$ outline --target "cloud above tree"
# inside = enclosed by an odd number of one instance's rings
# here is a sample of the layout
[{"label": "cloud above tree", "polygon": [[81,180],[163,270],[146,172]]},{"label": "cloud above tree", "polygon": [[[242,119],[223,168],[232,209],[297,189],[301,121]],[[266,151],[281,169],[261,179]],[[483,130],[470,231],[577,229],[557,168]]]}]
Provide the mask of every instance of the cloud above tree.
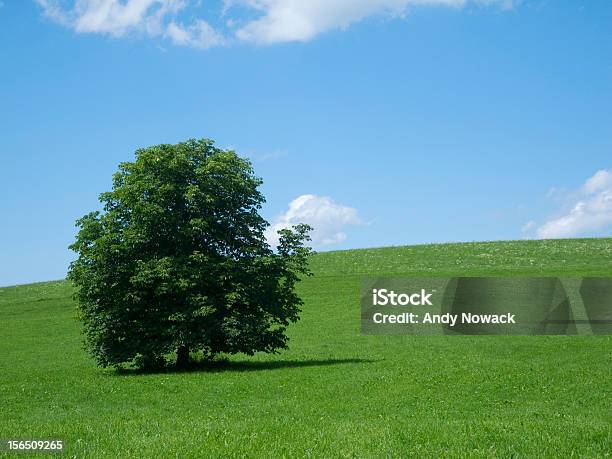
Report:
[{"label": "cloud above tree", "polygon": [[[204,15],[202,6],[209,3],[193,0],[36,0],[45,15],[54,21],[80,33],[96,33],[117,37],[122,37],[131,34],[167,39],[176,45],[206,48],[241,42],[262,45],[289,42],[305,42],[329,31],[345,29],[369,17],[402,18],[416,7],[443,7],[461,9],[470,5],[481,6],[493,6],[503,9],[511,8],[517,0],[287,0],[224,0],[222,9],[216,14],[211,14],[209,8]],[[182,20],[181,14],[189,11],[189,21]]]},{"label": "cloud above tree", "polygon": [[290,202],[287,210],[275,218],[266,232],[266,237],[269,243],[274,247],[278,244],[278,231],[300,223],[306,223],[313,227],[311,235],[313,248],[341,243],[347,239],[346,229],[361,223],[357,210],[336,202],[331,197],[318,196],[311,194],[303,194]]}]

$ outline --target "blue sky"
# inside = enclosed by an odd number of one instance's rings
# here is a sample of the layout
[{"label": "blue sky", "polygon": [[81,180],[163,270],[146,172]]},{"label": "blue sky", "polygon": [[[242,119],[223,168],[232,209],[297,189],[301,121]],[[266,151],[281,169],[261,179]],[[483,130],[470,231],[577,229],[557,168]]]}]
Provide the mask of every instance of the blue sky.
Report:
[{"label": "blue sky", "polygon": [[0,9],[0,216],[0,285],[63,278],[72,255],[67,248],[75,235],[74,220],[97,206],[97,194],[110,188],[110,179],[119,162],[132,159],[135,148],[205,136],[252,159],[268,200],[262,214],[277,228],[303,219],[317,227],[315,242],[319,250],[456,241],[612,235],[612,2],[608,1],[319,0],[240,0],[229,2],[174,0],[106,0],[54,1],[4,0]]}]

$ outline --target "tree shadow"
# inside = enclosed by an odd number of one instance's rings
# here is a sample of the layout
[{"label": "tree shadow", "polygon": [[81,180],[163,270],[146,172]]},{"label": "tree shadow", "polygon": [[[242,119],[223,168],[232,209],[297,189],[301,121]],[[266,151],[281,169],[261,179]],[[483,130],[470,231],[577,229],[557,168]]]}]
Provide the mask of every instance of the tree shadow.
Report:
[{"label": "tree shadow", "polygon": [[136,375],[159,374],[174,374],[198,372],[216,373],[223,372],[240,372],[267,371],[283,369],[326,366],[350,364],[358,364],[373,363],[379,361],[372,359],[349,358],[347,359],[322,359],[288,360],[255,361],[247,360],[235,361],[224,359],[209,361],[201,361],[191,362],[189,366],[184,368],[167,367],[154,369],[122,368],[115,370],[114,374],[125,376]]}]

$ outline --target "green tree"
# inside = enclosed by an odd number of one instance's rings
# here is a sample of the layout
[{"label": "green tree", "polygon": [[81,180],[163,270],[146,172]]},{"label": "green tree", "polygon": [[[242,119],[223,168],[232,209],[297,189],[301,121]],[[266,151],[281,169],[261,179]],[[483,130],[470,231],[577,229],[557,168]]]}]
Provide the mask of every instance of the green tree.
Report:
[{"label": "green tree", "polygon": [[310,228],[302,224],[280,231],[280,243],[274,252],[263,237],[268,224],[258,213],[265,199],[258,189],[263,181],[254,175],[250,162],[229,151],[216,148],[211,140],[192,140],[174,145],[160,145],[136,151],[136,161],[121,163],[113,178],[112,191],[100,194],[103,211],[89,213],[76,222],[80,229],[71,247],[79,256],[70,266],[68,277],[74,284],[88,349],[101,366],[121,366],[126,363],[148,368],[161,365],[176,354],[176,366],[188,365],[191,352],[200,351],[207,359],[222,353],[276,352],[287,347],[286,327],[297,320],[302,302],[294,288],[302,275],[311,275],[306,264],[310,250],[305,246]]}]

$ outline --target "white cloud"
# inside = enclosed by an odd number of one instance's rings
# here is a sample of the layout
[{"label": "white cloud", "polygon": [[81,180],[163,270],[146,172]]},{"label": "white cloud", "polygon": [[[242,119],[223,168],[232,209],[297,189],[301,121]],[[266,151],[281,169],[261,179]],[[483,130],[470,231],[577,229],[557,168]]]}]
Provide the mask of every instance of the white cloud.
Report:
[{"label": "white cloud", "polygon": [[612,170],[600,170],[585,182],[583,188],[586,193],[594,193],[599,191],[608,189],[612,189]]},{"label": "white cloud", "polygon": [[337,203],[328,197],[322,197],[310,194],[304,194],[291,201],[288,210],[277,217],[266,231],[266,237],[269,243],[275,248],[278,243],[278,231],[300,223],[306,223],[313,227],[312,236],[312,246],[317,247],[339,243],[346,240],[345,228],[360,224],[360,220],[356,209]]},{"label": "white cloud", "polygon": [[57,0],[35,0],[42,8],[45,15],[61,24],[83,33],[100,33],[120,37],[134,31],[143,32],[152,36],[162,35],[164,28],[164,21],[168,16],[178,12],[186,6],[185,0],[76,0],[68,2],[61,2]]},{"label": "white cloud", "polygon": [[[372,16],[403,17],[411,7],[436,6],[462,8],[469,4],[496,5],[504,9],[511,7],[517,0],[225,0],[223,11],[217,18],[200,18],[197,9],[192,9],[196,18],[186,26],[177,21],[177,14],[190,6],[200,6],[200,0],[36,0],[47,17],[78,32],[91,33],[100,33],[118,37],[134,32],[142,33],[149,36],[160,36],[168,38],[175,44],[203,48],[225,44],[234,41],[263,44],[310,40],[321,34],[332,30],[345,29],[351,25]],[[225,25],[224,31],[216,30],[209,24],[222,18]],[[252,19],[244,20],[239,14],[245,10]]]},{"label": "white cloud", "polygon": [[600,170],[587,180],[578,192],[574,196],[568,210],[558,217],[550,220],[541,225],[536,231],[537,237],[545,239],[554,238],[568,238],[603,230],[612,224],[612,170]]},{"label": "white cloud", "polygon": [[441,6],[461,8],[469,3],[492,4],[497,4],[505,8],[512,5],[511,0],[307,0],[229,0],[232,4],[239,3],[260,12],[262,16],[247,23],[238,29],[236,33],[237,38],[244,41],[261,44],[297,41],[308,41],[320,34],[331,30],[346,29],[351,25],[371,16],[380,15],[390,17],[403,17],[411,7],[426,6]]},{"label": "white cloud", "polygon": [[217,32],[206,22],[202,20],[198,20],[189,26],[185,27],[172,21],[168,26],[166,32],[167,35],[175,45],[190,46],[203,49],[224,44],[226,41],[224,37]]}]

